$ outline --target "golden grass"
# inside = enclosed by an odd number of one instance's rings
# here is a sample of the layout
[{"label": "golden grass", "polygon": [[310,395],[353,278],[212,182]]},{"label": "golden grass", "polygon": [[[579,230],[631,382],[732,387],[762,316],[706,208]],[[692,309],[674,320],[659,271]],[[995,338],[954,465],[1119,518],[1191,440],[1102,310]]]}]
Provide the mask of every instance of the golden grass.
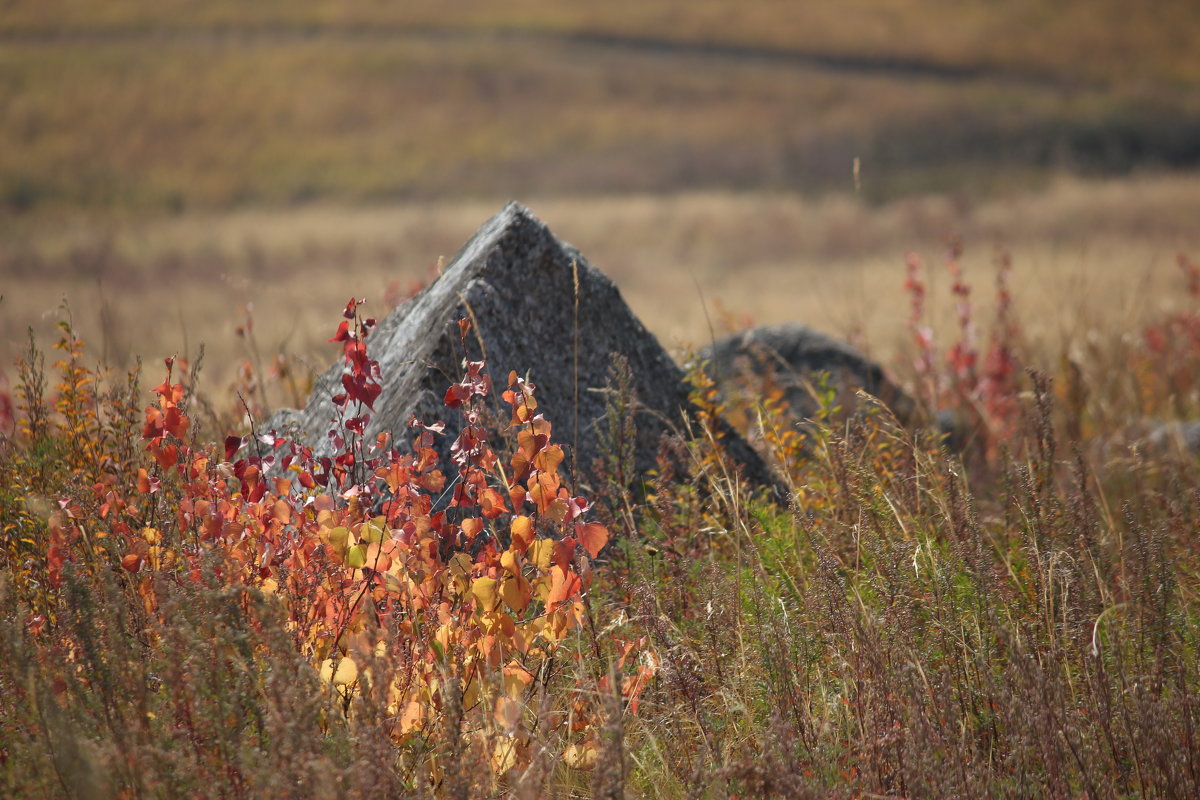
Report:
[{"label": "golden grass", "polygon": [[[954,315],[941,259],[949,237],[961,238],[980,322],[990,319],[994,265],[1000,252],[1012,255],[1015,302],[1026,334],[1043,355],[1056,358],[1065,341],[1127,335],[1171,298],[1181,297],[1174,259],[1177,252],[1200,253],[1200,180],[1193,176],[1098,182],[1061,180],[1039,194],[1020,194],[976,204],[942,197],[915,198],[872,208],[845,196],[816,201],[788,194],[693,193],[669,196],[545,197],[528,201],[535,213],[614,279],[637,314],[669,347],[699,346],[740,318],[763,324],[798,320],[858,342],[888,364],[908,348],[903,258],[910,249],[925,257],[931,285],[930,311],[943,337],[950,336]],[[250,210],[113,226],[32,229],[20,248],[5,251],[0,356],[7,365],[23,346],[25,329],[32,324],[43,344],[52,341],[56,309],[64,295],[91,350],[119,364],[135,352],[149,359],[206,348],[205,389],[221,396],[248,344],[234,334],[241,306],[254,303],[255,338],[265,360],[278,349],[307,358],[318,369],[333,359],[324,341],[349,295],[367,296],[378,314],[389,284],[401,291],[431,274],[439,256],[449,257],[501,202],[460,201],[360,209],[327,206],[288,211]]]}]

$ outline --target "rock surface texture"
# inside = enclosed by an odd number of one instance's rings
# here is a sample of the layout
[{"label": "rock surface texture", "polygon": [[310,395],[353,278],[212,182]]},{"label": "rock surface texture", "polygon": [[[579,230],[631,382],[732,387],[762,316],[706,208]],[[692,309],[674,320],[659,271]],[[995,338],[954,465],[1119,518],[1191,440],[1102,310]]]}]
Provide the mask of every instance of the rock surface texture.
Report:
[{"label": "rock surface texture", "polygon": [[[411,439],[407,424],[413,415],[426,424],[443,419],[448,427],[436,443],[444,458],[460,428],[460,416],[442,403],[448,386],[462,378],[464,357],[485,360],[495,385],[492,400],[497,403],[511,369],[536,385],[539,409],[553,425],[553,439],[568,451],[567,467],[574,449],[579,476],[586,482],[600,453],[598,424],[605,415],[607,378],[614,353],[627,358],[637,401],[634,464],[641,476],[654,466],[661,436],[681,425],[692,411],[682,371],[630,310],[613,283],[519,204],[510,204],[478,230],[432,285],[385,317],[367,340],[369,355],[379,362],[384,384],[366,433],[369,438],[387,429],[401,447]],[[266,427],[291,433],[320,453],[328,451],[326,434],[337,414],[329,398],[338,391],[344,368],[340,361],[319,377],[306,409],[280,411]],[[749,445],[730,428],[726,430],[726,450],[752,483],[775,487],[767,468]],[[464,352],[458,321],[466,316],[474,321]]]},{"label": "rock surface texture", "polygon": [[798,420],[814,417],[818,410],[818,403],[810,387],[820,384],[819,373],[828,373],[828,386],[837,392],[839,406],[850,411],[857,406],[856,391],[861,389],[883,401],[902,422],[908,422],[914,413],[915,405],[911,398],[887,378],[882,368],[849,345],[798,323],[753,328],[719,340],[699,354],[707,363],[710,376],[726,400],[739,392],[748,398],[760,397],[772,388],[780,389],[791,414]]}]

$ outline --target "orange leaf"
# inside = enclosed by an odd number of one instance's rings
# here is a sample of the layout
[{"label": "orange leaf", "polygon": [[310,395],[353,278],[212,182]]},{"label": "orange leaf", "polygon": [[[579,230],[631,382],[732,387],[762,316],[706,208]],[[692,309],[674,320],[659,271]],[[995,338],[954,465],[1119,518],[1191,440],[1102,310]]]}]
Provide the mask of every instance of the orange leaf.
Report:
[{"label": "orange leaf", "polygon": [[545,437],[540,437],[532,430],[526,428],[519,431],[517,438],[519,453],[529,460],[532,460],[537,453],[546,442]]},{"label": "orange leaf", "polygon": [[512,546],[517,550],[523,554],[527,551],[533,540],[534,533],[533,526],[533,521],[529,516],[515,516],[510,526]]},{"label": "orange leaf", "polygon": [[446,483],[446,477],[441,471],[436,469],[428,473],[422,475],[419,479],[420,485],[428,491],[435,493],[441,492]]},{"label": "orange leaf", "polygon": [[520,721],[523,704],[516,700],[503,695],[497,699],[493,716],[498,726],[511,736],[515,731]]},{"label": "orange leaf", "polygon": [[137,486],[140,493],[146,494],[150,494],[158,491],[160,484],[158,477],[150,477],[144,468],[138,468]]},{"label": "orange leaf", "polygon": [[415,700],[412,700],[407,703],[398,721],[399,730],[402,735],[412,730],[420,728],[422,725],[424,717],[424,706]]},{"label": "orange leaf", "polygon": [[476,518],[468,518],[461,521],[461,526],[463,533],[469,541],[474,539],[484,528],[484,523],[482,519]]},{"label": "orange leaf", "polygon": [[480,506],[482,515],[489,519],[494,519],[507,510],[505,505],[503,496],[494,489],[488,487],[480,496]]},{"label": "orange leaf", "polygon": [[547,599],[547,612],[552,611],[570,598],[578,594],[581,587],[581,582],[579,577],[573,570],[557,565],[551,569],[552,583],[551,589]]},{"label": "orange leaf", "polygon": [[588,523],[584,524],[576,523],[575,527],[576,535],[580,545],[585,549],[592,558],[596,558],[608,542],[610,537],[609,533],[605,527],[596,523]]},{"label": "orange leaf", "polygon": [[163,469],[168,469],[176,464],[178,460],[178,447],[175,445],[168,445],[164,446],[151,446],[152,453],[156,460]]},{"label": "orange leaf", "polygon": [[[530,480],[529,484],[530,495],[535,503],[539,513],[546,513],[555,499],[560,485],[560,480],[557,472],[539,472],[534,479]],[[565,504],[563,510],[565,511]]]},{"label": "orange leaf", "polygon": [[533,464],[535,468],[543,472],[552,473],[556,472],[564,457],[564,453],[559,445],[550,445],[540,450],[533,459]]}]

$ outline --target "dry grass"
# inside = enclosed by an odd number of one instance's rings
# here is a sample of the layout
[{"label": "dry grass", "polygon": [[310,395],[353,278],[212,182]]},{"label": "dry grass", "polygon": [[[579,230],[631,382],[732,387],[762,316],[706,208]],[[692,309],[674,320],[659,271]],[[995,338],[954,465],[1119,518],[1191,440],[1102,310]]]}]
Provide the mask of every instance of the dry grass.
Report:
[{"label": "dry grass", "polygon": [[[496,760],[485,736],[493,714],[479,687],[502,686],[498,667],[480,659],[474,707],[452,666],[467,648],[427,647],[442,692],[421,698],[423,728],[406,733],[388,687],[402,676],[423,615],[385,604],[392,590],[379,586],[365,647],[358,633],[345,645],[361,676],[344,694],[294,632],[308,618],[300,560],[279,565],[279,580],[262,581],[258,559],[243,554],[268,534],[248,527],[197,530],[202,498],[221,492],[235,512],[340,501],[319,489],[254,505],[242,483],[223,478],[218,445],[193,436],[182,447],[207,448],[186,475],[135,490],[156,463],[144,448],[137,387],[101,387],[73,362],[57,377],[26,370],[27,433],[0,440],[0,655],[11,668],[0,673],[0,788],[11,797],[636,797],[681,798],[776,797],[1195,797],[1200,789],[1200,671],[1200,562],[1196,454],[1142,440],[1128,422],[1149,412],[1197,418],[1200,314],[1194,310],[1157,319],[1178,341],[1096,342],[1082,329],[1071,340],[1096,358],[1082,376],[1017,344],[1020,364],[1041,369],[973,395],[1012,411],[1002,437],[977,429],[994,446],[953,453],[880,411],[798,431],[760,394],[761,443],[794,490],[787,508],[749,496],[729,479],[711,439],[665,442],[653,491],[635,511],[624,479],[597,486],[595,513],[617,534],[592,574],[585,624],[514,699],[521,721],[508,741],[528,750],[515,770]],[[579,703],[611,696],[615,656],[632,642],[651,671],[635,708],[615,696],[604,702],[590,773],[573,723]],[[613,407],[614,462],[627,426],[618,390]],[[56,411],[43,403],[42,378],[65,383]],[[1015,325],[1036,323],[1025,294],[1013,308]],[[1181,295],[1182,278],[1149,296]],[[321,540],[311,557],[326,559],[334,543]],[[343,513],[369,517],[355,499]]]},{"label": "dry grass", "polygon": [[[965,266],[986,315],[997,254],[1011,254],[1015,297],[1026,312],[1025,333],[1042,353],[1055,358],[1068,340],[1119,336],[1172,300],[1177,252],[1200,252],[1200,236],[1191,222],[1200,215],[1200,180],[1182,177],[1104,182],[1060,181],[1041,194],[1020,194],[979,204],[929,196],[870,208],[844,196],[815,201],[791,195],[718,193],[533,199],[529,205],[552,229],[612,277],[649,328],[670,346],[701,345],[733,324],[802,321],[860,343],[887,363],[893,363],[908,342],[902,285],[904,253],[920,252],[930,269],[933,319],[947,333],[954,319],[947,279],[941,278],[940,261],[950,238],[961,239],[966,249]],[[7,364],[23,348],[28,325],[47,341],[64,296],[93,352],[120,366],[136,352],[149,359],[208,348],[204,382],[209,392],[223,397],[237,360],[250,354],[249,342],[233,333],[245,320],[237,309],[253,302],[255,341],[264,361],[277,351],[308,358],[317,368],[328,361],[326,322],[350,294],[369,297],[375,308],[433,274],[439,256],[449,257],[500,203],[479,201],[348,209],[330,206],[278,212],[262,210],[202,215],[117,226],[32,229],[3,250],[2,357]]]}]

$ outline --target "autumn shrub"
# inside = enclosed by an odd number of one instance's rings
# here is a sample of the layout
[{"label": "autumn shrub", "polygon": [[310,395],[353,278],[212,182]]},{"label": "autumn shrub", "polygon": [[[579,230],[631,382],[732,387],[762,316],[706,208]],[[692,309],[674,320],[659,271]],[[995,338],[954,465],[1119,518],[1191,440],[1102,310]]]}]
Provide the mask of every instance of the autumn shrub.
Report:
[{"label": "autumn shrub", "polygon": [[[41,711],[54,703],[72,723],[62,747],[98,748],[96,769],[112,792],[138,795],[172,785],[159,769],[142,768],[130,725],[143,725],[156,748],[184,740],[194,752],[180,767],[200,794],[257,796],[269,787],[269,760],[313,753],[297,737],[344,748],[348,737],[370,752],[343,754],[328,764],[355,764],[386,777],[369,785],[468,797],[503,783],[537,794],[563,769],[589,769],[612,748],[610,694],[632,711],[657,666],[653,652],[587,599],[609,531],[586,518],[589,502],[568,492],[558,471],[564,455],[530,385],[513,374],[502,396],[511,408],[512,454],[505,465],[493,450],[479,416],[493,385],[481,362],[465,363],[464,378],[446,391],[446,406],[464,416],[447,476],[432,446],[443,425],[412,420],[413,447],[401,452],[386,434],[368,441],[364,434],[382,379],[364,344],[374,325],[352,300],[334,337],[347,365],[327,456],[266,430],[205,445],[191,428],[185,383],[175,381],[173,359],[138,430],[128,415],[101,414],[93,373],[81,366],[82,343],[68,336],[53,414],[40,399],[39,368],[25,369],[22,457],[4,472],[10,491],[42,492],[53,499],[45,519],[25,509],[5,514],[9,575],[20,579],[5,641],[16,652],[28,652],[25,687],[5,697],[22,741],[49,743],[58,733]],[[70,791],[72,777],[51,752],[35,774]],[[304,674],[284,699],[263,689],[269,675]],[[29,467],[43,451],[55,459],[41,471]],[[289,719],[287,705],[306,702],[306,712]],[[30,527],[30,536],[8,535],[8,525]],[[267,755],[239,766],[248,749]],[[301,793],[323,794],[316,783],[304,783]]]},{"label": "autumn shrub", "polygon": [[1007,280],[1012,267],[1007,255],[1000,257],[995,280],[994,315],[986,331],[981,331],[976,308],[972,300],[972,287],[961,264],[962,246],[957,242],[950,245],[946,257],[958,336],[949,346],[941,346],[926,319],[927,288],[922,260],[915,252],[907,255],[904,287],[910,298],[909,327],[915,350],[912,366],[916,399],[924,403],[929,417],[940,424],[956,449],[977,453],[985,460],[995,461],[1002,446],[1013,439],[1021,413],[1017,395],[1025,388],[1019,350],[1020,328],[1012,312],[1013,300]]}]

